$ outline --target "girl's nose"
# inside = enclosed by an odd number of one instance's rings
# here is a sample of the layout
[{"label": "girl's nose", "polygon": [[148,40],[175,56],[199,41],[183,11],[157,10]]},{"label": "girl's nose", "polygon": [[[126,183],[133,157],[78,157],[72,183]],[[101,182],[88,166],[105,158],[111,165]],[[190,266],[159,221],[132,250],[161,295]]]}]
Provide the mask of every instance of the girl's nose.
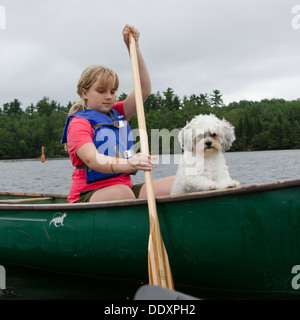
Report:
[{"label": "girl's nose", "polygon": [[106,99],[111,99],[112,97],[112,93],[111,92],[107,92],[106,97]]}]

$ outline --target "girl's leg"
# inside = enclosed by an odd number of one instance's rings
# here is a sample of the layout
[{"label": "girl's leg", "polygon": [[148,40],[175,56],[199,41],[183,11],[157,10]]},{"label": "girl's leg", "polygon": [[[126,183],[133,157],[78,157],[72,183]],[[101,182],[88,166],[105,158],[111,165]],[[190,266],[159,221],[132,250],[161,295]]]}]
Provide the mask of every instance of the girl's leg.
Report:
[{"label": "girl's leg", "polygon": [[125,185],[117,184],[119,185],[115,185],[101,189],[98,190],[91,196],[90,201],[91,202],[107,201],[116,200],[135,199],[135,197],[130,187],[129,187]]},{"label": "girl's leg", "polygon": [[[169,177],[163,178],[161,179],[153,180],[153,185],[155,196],[157,196],[170,195],[172,186],[175,178],[175,176],[171,176]],[[145,198],[147,197],[146,192],[146,188],[145,184],[144,184],[141,189],[139,196],[139,198]]]}]

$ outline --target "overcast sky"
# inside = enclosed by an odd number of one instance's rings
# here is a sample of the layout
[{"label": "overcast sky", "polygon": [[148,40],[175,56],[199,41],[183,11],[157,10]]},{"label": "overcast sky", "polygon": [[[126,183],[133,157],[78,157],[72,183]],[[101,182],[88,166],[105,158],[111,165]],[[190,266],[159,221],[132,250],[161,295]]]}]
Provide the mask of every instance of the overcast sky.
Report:
[{"label": "overcast sky", "polygon": [[300,98],[300,27],[300,10],[295,13],[300,0],[92,0],[0,0],[0,6],[6,10],[6,29],[0,30],[0,106],[16,98],[21,101],[23,109],[47,96],[63,105],[71,101],[77,101],[76,86],[81,73],[88,65],[99,64],[113,68],[120,77],[119,94],[133,91],[133,84],[130,61],[122,36],[122,30],[126,22],[135,26],[141,31],[140,46],[151,76],[153,93],[165,91],[170,86],[181,99],[185,95],[205,93],[211,94],[214,89],[220,90],[225,103],[246,99],[255,101],[267,98],[282,98],[288,100]]}]

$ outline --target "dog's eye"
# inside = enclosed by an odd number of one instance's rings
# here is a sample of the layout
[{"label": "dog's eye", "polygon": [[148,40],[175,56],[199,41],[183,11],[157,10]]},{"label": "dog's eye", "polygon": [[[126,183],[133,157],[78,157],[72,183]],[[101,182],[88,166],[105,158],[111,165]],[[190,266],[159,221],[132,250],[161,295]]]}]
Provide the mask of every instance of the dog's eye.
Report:
[{"label": "dog's eye", "polygon": [[211,135],[212,137],[216,137],[216,133],[212,133]]}]

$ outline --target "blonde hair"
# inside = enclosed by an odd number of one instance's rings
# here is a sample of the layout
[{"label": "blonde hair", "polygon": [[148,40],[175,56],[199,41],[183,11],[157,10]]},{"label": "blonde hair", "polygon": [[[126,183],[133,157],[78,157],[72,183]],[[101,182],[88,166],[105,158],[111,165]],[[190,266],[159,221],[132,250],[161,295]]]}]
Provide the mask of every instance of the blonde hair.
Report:
[{"label": "blonde hair", "polygon": [[112,69],[108,68],[98,65],[94,65],[85,69],[81,75],[77,85],[77,92],[81,99],[81,100],[74,104],[70,109],[68,115],[75,113],[80,110],[84,110],[87,109],[86,102],[82,95],[82,89],[88,90],[96,81],[100,82],[97,85],[105,90],[112,81],[116,90],[118,90],[119,84],[119,79],[116,73]]},{"label": "blonde hair", "polygon": [[[108,68],[98,65],[94,65],[85,69],[82,73],[77,85],[77,92],[81,99],[81,100],[74,104],[70,109],[68,113],[68,116],[75,113],[80,110],[86,110],[87,108],[85,99],[82,96],[82,89],[88,90],[97,80],[98,82],[98,87],[106,89],[112,80],[115,89],[118,90],[119,84],[119,79],[116,73],[112,69]],[[67,145],[65,142],[64,147],[65,151],[68,151]]]}]

